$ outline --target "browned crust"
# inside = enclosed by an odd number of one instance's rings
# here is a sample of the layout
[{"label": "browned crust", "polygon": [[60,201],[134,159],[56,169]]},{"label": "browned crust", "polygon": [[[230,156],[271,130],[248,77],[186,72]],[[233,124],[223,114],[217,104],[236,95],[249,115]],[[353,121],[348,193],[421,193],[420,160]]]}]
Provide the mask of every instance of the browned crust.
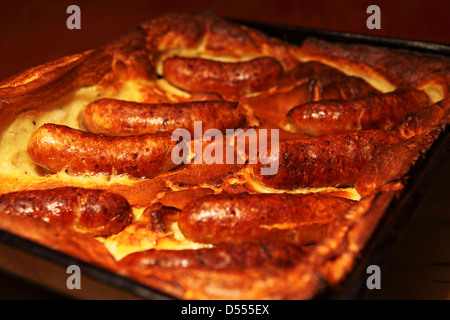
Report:
[{"label": "browned crust", "polygon": [[308,263],[313,266],[325,281],[332,288],[336,288],[349,274],[363,254],[363,250],[377,228],[386,211],[393,203],[399,195],[399,191],[391,191],[374,193],[364,198],[352,207],[342,219],[336,221],[328,238],[314,248],[313,252],[309,255],[309,259]]},{"label": "browned crust", "polygon": [[374,74],[389,81],[397,87],[403,88],[414,87],[419,88],[426,82],[432,82],[437,81],[442,87],[445,97],[448,92],[450,68],[449,59],[444,56],[414,52],[402,49],[393,50],[388,48],[357,44],[352,44],[332,43],[317,39],[311,38],[303,42],[301,50],[301,54],[319,61],[328,61],[350,67],[368,74]]},{"label": "browned crust", "polygon": [[51,224],[37,220],[24,217],[12,216],[6,213],[0,212],[0,229],[4,230],[11,233],[32,241],[68,255],[92,264],[103,267],[110,270],[117,270],[116,261],[104,246],[93,237],[89,235],[82,234],[62,226]]},{"label": "browned crust", "polygon": [[[381,189],[393,190],[401,188],[405,185],[410,171],[416,162],[423,158],[427,151],[436,140],[442,130],[437,129],[433,131],[417,135],[393,145],[382,152],[374,156],[359,172],[355,187],[359,194],[363,196],[371,194]],[[398,161],[399,157],[402,161]]]},{"label": "browned crust", "polygon": [[64,58],[26,70],[19,74],[3,81],[0,85],[0,108],[2,115],[0,122],[0,128],[11,122],[16,115],[25,110],[39,109],[43,105],[49,105],[67,96],[75,90],[85,86],[89,86],[97,84],[109,90],[113,90],[120,85],[122,80],[138,78],[151,79],[155,75],[152,61],[146,58],[148,54],[143,44],[144,36],[143,29],[139,28],[134,31],[109,44],[99,48]]},{"label": "browned crust", "polygon": [[[258,31],[226,21],[212,14],[170,14],[145,23],[118,40],[99,48],[30,69],[0,83],[0,128],[4,128],[18,114],[26,110],[41,108],[59,99],[66,98],[78,88],[97,84],[105,90],[117,90],[125,79],[143,79],[152,81],[156,74],[155,67],[158,60],[165,52],[180,47],[195,48],[202,44],[204,53],[214,55],[226,54],[238,57],[251,57],[270,56],[278,60],[286,71],[293,70],[301,60],[314,60],[348,67],[354,70],[387,80],[396,87],[423,89],[427,86],[437,86],[446,98],[448,91],[450,65],[446,57],[360,45],[344,45],[310,38],[298,47],[267,36]],[[157,266],[147,267],[136,265],[117,264],[103,245],[93,238],[61,227],[29,219],[0,214],[0,228],[85,261],[126,275],[178,298],[213,299],[309,299],[329,286],[339,284],[352,269],[383,215],[402,188],[401,180],[421,155],[425,153],[436,137],[431,131],[448,123],[447,100],[439,103],[408,116],[400,126],[400,136],[414,137],[393,146],[367,163],[356,184],[365,197],[351,208],[346,215],[337,221],[326,238],[291,266],[264,270],[260,268],[221,270],[213,270],[206,268],[185,268],[182,273]],[[217,192],[231,175],[242,169],[244,165],[222,165],[212,166],[192,165],[145,180],[137,180],[130,185],[112,184],[107,186],[94,183],[86,187],[106,189],[123,194],[132,205],[150,206],[158,199],[165,204],[181,209],[194,199]],[[77,182],[64,182],[51,177],[31,186],[14,179],[6,180],[0,188],[1,192],[23,189],[47,189]],[[299,90],[289,98],[293,101],[310,101],[312,91],[308,81],[296,83],[293,90]],[[270,96],[281,106],[288,99],[277,95],[293,92],[277,90]],[[406,127],[414,126],[414,117],[420,119],[418,127],[406,132]],[[381,167],[385,161],[392,161],[389,171]],[[276,115],[280,110],[270,110],[267,120]],[[366,178],[375,173],[384,179]],[[228,186],[237,193],[244,189]],[[270,123],[279,126],[279,121]],[[254,99],[267,98],[263,95]],[[158,198],[164,192],[164,198]]]},{"label": "browned crust", "polygon": [[163,278],[170,293],[185,299],[262,299],[312,299],[327,288],[337,286],[349,273],[361,257],[363,249],[380,222],[386,210],[398,196],[398,192],[383,192],[366,197],[351,207],[346,215],[337,220],[332,227],[328,237],[322,241],[290,268],[272,268],[268,271],[255,268],[238,271],[234,268],[221,270],[206,270],[202,268],[182,268],[166,269],[153,265],[146,268],[136,267],[145,262],[146,254],[153,259],[154,252],[142,252],[118,264],[122,267],[133,262],[134,266],[124,270],[131,277],[156,288]]},{"label": "browned crust", "polygon": [[[281,284],[281,290],[277,292],[273,284],[281,279],[282,274],[293,271],[300,261],[306,257],[307,251],[299,247],[285,243],[277,243],[263,244],[247,243],[238,245],[221,245],[211,248],[173,252],[162,250],[148,250],[131,254],[120,261],[119,265],[132,277],[154,285],[154,279],[163,277],[167,283],[171,283],[171,291],[184,298],[191,299],[224,299],[228,298],[237,299],[252,299],[260,297],[262,291],[267,298],[279,298],[286,294],[284,290],[285,285]],[[310,285],[309,280],[302,283]]]},{"label": "browned crust", "polygon": [[450,122],[450,98],[446,98],[430,106],[421,108],[406,115],[402,120],[398,127],[398,133],[407,138],[417,135],[432,131],[436,129],[443,128]]},{"label": "browned crust", "polygon": [[[212,192],[226,181],[226,178],[244,167],[244,165],[234,164],[215,164],[209,165],[193,164],[179,169],[161,174],[151,179],[137,179],[130,184],[113,183],[106,185],[100,182],[93,182],[87,185],[81,181],[74,180],[61,182],[58,178],[50,176],[45,180],[33,183],[33,189],[49,189],[63,186],[84,187],[99,189],[103,189],[123,195],[129,202],[133,206],[144,207],[152,205],[159,196],[163,194],[162,201],[167,201],[172,206],[181,208],[186,204],[196,198],[207,193]],[[13,190],[17,191],[30,189],[30,185],[24,183],[18,179],[12,179],[6,184],[0,185],[0,192],[3,193]],[[173,199],[177,195],[181,197],[178,199]]]},{"label": "browned crust", "polygon": [[156,54],[173,49],[179,48],[181,46],[187,48],[197,47],[200,43],[204,42],[204,47],[203,52],[215,55],[225,54],[239,57],[243,55],[248,56],[270,56],[275,58],[282,63],[284,69],[289,69],[296,65],[298,61],[293,50],[293,46],[277,39],[268,36],[259,31],[234,23],[225,20],[212,13],[207,12],[196,14],[181,14],[175,13],[165,15],[142,24],[142,28],[147,31],[146,42],[146,46],[148,51]]}]

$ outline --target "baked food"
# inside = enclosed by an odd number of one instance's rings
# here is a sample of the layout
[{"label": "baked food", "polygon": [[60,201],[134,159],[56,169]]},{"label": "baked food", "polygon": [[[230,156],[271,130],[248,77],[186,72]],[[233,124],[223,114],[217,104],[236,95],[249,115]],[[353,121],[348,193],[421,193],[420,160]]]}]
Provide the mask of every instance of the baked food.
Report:
[{"label": "baked food", "polygon": [[[445,129],[449,119],[448,95],[449,63],[446,57],[358,45],[345,45],[310,38],[299,47],[267,36],[255,30],[231,23],[211,14],[178,14],[165,16],[140,25],[136,30],[106,46],[28,70],[0,84],[1,113],[1,192],[5,193],[0,222],[0,228],[38,242],[134,279],[178,298],[283,299],[312,298],[329,286],[337,285],[348,273],[390,203],[399,195],[407,181],[409,170]],[[169,155],[178,144],[171,139],[171,119],[195,135],[186,125],[197,120],[218,131],[241,128],[278,129],[280,154],[277,174],[261,175],[268,163],[250,161],[225,163],[195,162],[198,152],[188,144],[190,164],[174,163]],[[97,225],[88,224],[87,229],[108,229],[106,233],[86,234],[73,219],[62,223],[44,221],[54,214],[54,199],[45,198],[49,192],[70,198],[79,192],[74,205],[62,204],[90,222],[93,215],[78,202],[86,188],[107,190],[108,195],[95,194],[95,203],[105,202]],[[131,114],[140,119],[163,118],[157,123],[116,122]],[[122,196],[132,208],[131,219],[127,208],[111,216],[108,204],[122,208]],[[106,228],[106,221],[119,217],[122,229]],[[200,154],[204,155],[210,141],[200,143]],[[320,125],[330,119],[329,110],[338,121]],[[28,212],[39,213],[31,220]],[[9,194],[23,190],[31,193]],[[254,131],[259,140],[262,131]]]}]

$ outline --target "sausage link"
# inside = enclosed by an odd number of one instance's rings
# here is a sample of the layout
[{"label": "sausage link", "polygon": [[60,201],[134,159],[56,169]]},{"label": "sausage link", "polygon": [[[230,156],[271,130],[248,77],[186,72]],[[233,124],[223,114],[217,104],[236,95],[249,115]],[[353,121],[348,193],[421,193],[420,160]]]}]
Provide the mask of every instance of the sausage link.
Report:
[{"label": "sausage link", "polygon": [[45,124],[36,131],[31,137],[28,144],[28,154],[35,163],[53,172],[59,172],[63,170],[72,175],[93,174],[100,174],[119,175],[124,174],[136,177],[150,178],[162,172],[172,169],[176,166],[171,159],[171,150],[176,147],[177,141],[171,141],[171,134],[167,133],[150,134],[122,137],[108,137],[90,133],[55,124]]},{"label": "sausage link", "polygon": [[306,251],[298,246],[286,243],[244,243],[240,244],[234,244],[220,245],[210,248],[179,250],[159,250],[151,249],[130,254],[123,258],[119,263],[129,268],[136,268],[139,270],[158,267],[166,269],[173,268],[189,269],[204,268],[210,270],[239,270],[251,268],[282,267],[288,267],[293,265],[305,256]]},{"label": "sausage link", "polygon": [[286,72],[280,80],[278,86],[279,90],[272,92],[268,92],[262,93],[256,96],[252,96],[241,100],[241,104],[251,111],[263,123],[269,125],[274,125],[282,129],[286,123],[286,114],[293,108],[308,102],[335,99],[341,99],[345,100],[350,99],[360,98],[379,93],[379,91],[372,87],[366,82],[363,79],[346,75],[340,71],[317,62],[308,62],[306,63],[301,63],[296,67]]},{"label": "sausage link", "polygon": [[184,58],[176,56],[164,60],[163,65],[163,77],[170,83],[176,87],[189,92],[195,92],[202,91],[233,95],[242,95],[266,90],[275,85],[283,72],[283,68],[276,59],[269,57],[256,58],[249,61],[233,63],[217,61],[199,58]]},{"label": "sausage link", "polygon": [[108,192],[101,190],[67,187],[60,188],[41,190],[20,191],[0,195],[0,212],[16,216],[28,217],[40,220],[51,224],[60,225],[76,231],[94,236],[108,236],[119,232],[132,221],[132,212],[131,207],[125,198],[118,194]]},{"label": "sausage link", "polygon": [[428,105],[430,100],[425,92],[417,90],[399,90],[385,94],[374,95],[359,99],[345,100],[329,100],[305,103],[290,110],[287,115],[288,128],[314,136],[335,133],[342,133],[373,129],[386,130],[392,130],[407,113]]},{"label": "sausage link", "polygon": [[261,175],[261,168],[269,166],[262,163],[252,164],[254,178],[262,184],[273,188],[289,190],[297,188],[347,186],[354,184],[358,173],[367,161],[374,155],[400,140],[398,136],[391,133],[379,130],[369,130],[346,134],[339,134],[282,141],[278,145],[279,153],[271,152],[265,163],[269,163],[273,166],[278,160],[278,171],[274,174]]},{"label": "sausage link", "polygon": [[242,128],[246,123],[246,119],[244,115],[237,107],[237,102],[221,101],[199,101],[175,103],[168,103],[148,104],[111,99],[102,99],[90,103],[85,109],[83,113],[83,121],[86,128],[89,132],[111,136],[118,136],[135,135],[147,133],[166,132],[172,132],[179,128],[187,129],[193,136],[194,132],[194,121],[202,121],[202,133],[208,129],[213,128],[220,130],[225,134],[226,129]]},{"label": "sausage link", "polygon": [[287,242],[299,245],[309,244],[319,241],[326,235],[329,224],[337,218],[342,216],[355,201],[326,195],[308,194],[239,194],[235,195],[223,194],[221,195],[207,196],[196,200],[185,207],[180,214],[178,222],[180,230],[186,238],[196,242],[216,244],[227,243],[266,242]]},{"label": "sausage link", "polygon": [[416,163],[430,147],[437,138],[439,134],[439,130],[426,133],[420,134],[404,140],[375,155],[371,160],[366,163],[359,173],[355,185],[356,190],[362,197],[367,196],[382,188],[387,184],[391,184],[390,188],[394,189],[399,187],[395,182],[401,182]]},{"label": "sausage link", "polygon": [[361,78],[353,76],[349,76],[336,69],[316,61],[309,61],[298,65],[285,73],[279,82],[279,87],[287,87],[300,84],[307,82],[311,82],[311,101],[327,100],[332,99],[342,99],[346,100],[365,97],[380,92]]}]

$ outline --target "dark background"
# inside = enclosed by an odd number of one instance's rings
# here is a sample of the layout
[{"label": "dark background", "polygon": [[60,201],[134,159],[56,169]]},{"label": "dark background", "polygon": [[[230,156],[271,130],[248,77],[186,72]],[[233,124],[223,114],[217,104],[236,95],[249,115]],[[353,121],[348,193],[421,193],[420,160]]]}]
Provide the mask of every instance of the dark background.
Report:
[{"label": "dark background", "polygon": [[[102,45],[132,29],[139,23],[168,12],[195,12],[210,10],[227,17],[341,31],[450,44],[449,0],[390,1],[366,0],[336,1],[313,0],[307,1],[232,0],[220,1],[203,0],[101,1],[8,1],[0,0],[0,81],[27,68]],[[367,293],[367,298],[388,299],[450,299],[450,212],[449,196],[450,166],[447,165],[395,246],[390,257],[382,268],[382,289]],[[27,299],[57,297],[50,293],[39,289],[19,280],[0,273],[0,298]],[[66,7],[76,3],[81,9],[81,30],[67,30],[66,25]],[[366,21],[369,16],[366,12],[367,7],[374,4],[381,8],[381,30],[367,30]]]},{"label": "dark background", "polygon": [[[229,17],[343,31],[435,42],[450,43],[449,0],[391,1],[365,0],[330,1],[318,0],[225,0],[220,1],[204,0],[136,0],[122,1],[112,0],[90,1],[82,0],[60,1],[12,1],[0,0],[0,81],[26,68],[71,54],[94,48],[111,40],[133,28],[139,23],[167,12],[197,12],[205,10],[211,10],[220,15]],[[370,4],[377,4],[381,10],[381,30],[367,30],[366,23],[368,16],[365,11]],[[67,30],[66,21],[69,16],[65,9],[72,4],[77,4],[81,9],[81,30]]]}]

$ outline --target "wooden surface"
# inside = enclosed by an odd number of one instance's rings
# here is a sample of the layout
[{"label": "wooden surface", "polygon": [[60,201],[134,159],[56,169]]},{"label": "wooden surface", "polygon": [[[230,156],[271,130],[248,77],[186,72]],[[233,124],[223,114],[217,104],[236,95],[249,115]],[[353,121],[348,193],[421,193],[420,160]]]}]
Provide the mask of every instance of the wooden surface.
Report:
[{"label": "wooden surface", "polygon": [[[424,1],[325,1],[321,0],[309,1],[228,0],[215,2],[203,0],[188,1],[184,0],[118,1],[8,1],[0,0],[0,80],[32,66],[54,60],[63,56],[84,51],[101,45],[134,28],[138,23],[167,12],[197,12],[209,9],[222,16],[258,21],[275,22],[300,26],[352,32],[450,44],[450,25],[449,20],[450,0]],[[417,213],[400,238],[382,271],[382,289],[371,291],[366,295],[366,299],[450,299],[450,208],[449,197],[450,165],[447,165]],[[55,298],[53,294],[4,274],[0,273],[0,299],[14,299]],[[81,30],[67,30],[66,25],[66,7],[76,3],[81,9]],[[368,30],[366,26],[366,8],[373,3],[381,8],[381,30]]]}]

